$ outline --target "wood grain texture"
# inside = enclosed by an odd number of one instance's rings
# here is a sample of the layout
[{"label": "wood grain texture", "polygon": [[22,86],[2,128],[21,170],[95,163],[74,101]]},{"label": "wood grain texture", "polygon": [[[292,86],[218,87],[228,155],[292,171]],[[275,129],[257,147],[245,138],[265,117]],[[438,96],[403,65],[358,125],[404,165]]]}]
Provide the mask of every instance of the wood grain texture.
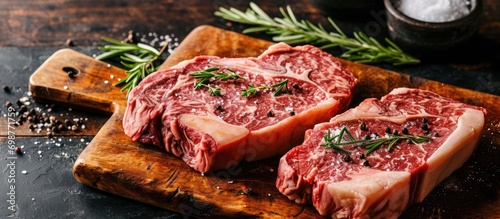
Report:
[{"label": "wood grain texture", "polygon": [[[210,173],[203,176],[191,169],[180,160],[154,147],[133,142],[124,134],[121,122],[125,106],[125,95],[111,85],[103,83],[112,73],[117,77],[123,77],[124,71],[115,67],[108,68],[106,64],[70,50],[62,50],[55,54],[33,74],[30,80],[30,88],[35,99],[79,106],[96,111],[107,112],[112,116],[78,158],[74,166],[74,176],[80,182],[104,191],[191,216],[216,218],[241,216],[271,218],[294,217],[305,218],[318,217],[316,211],[310,206],[297,205],[281,195],[274,186],[278,157],[252,163],[242,163],[228,170]],[[344,65],[358,77],[359,83],[356,89],[353,105],[368,97],[379,97],[400,86],[427,89],[458,100],[485,107],[489,110],[487,124],[481,146],[465,167],[453,174],[450,178],[461,181],[468,177],[481,177],[481,181],[494,182],[499,177],[475,175],[473,166],[486,169],[485,174],[491,174],[497,164],[497,160],[500,132],[500,115],[496,105],[500,101],[500,97],[472,91],[364,65],[343,61]],[[449,183],[437,188],[423,203],[412,206],[403,216],[408,217],[438,217],[454,218],[461,217],[464,213],[473,218],[482,218],[500,215],[498,185],[490,185],[488,192],[494,196],[480,195],[482,186],[474,185],[463,193],[451,194],[447,187]],[[233,57],[256,56],[273,43],[208,26],[202,26],[194,29],[164,64],[161,68],[167,68],[179,62],[201,54]],[[76,79],[70,79],[60,70],[69,64],[81,72]],[[467,197],[467,206],[458,209],[447,203],[463,199],[464,195],[476,194],[475,197]],[[478,204],[482,208],[476,211]]]}]

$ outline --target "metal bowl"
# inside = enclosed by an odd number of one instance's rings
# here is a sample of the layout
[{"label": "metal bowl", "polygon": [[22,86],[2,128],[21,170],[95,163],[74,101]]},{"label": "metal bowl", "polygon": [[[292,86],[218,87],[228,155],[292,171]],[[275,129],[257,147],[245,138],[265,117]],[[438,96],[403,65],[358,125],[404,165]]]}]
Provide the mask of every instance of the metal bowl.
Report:
[{"label": "metal bowl", "polygon": [[444,22],[427,22],[414,19],[404,14],[398,10],[399,0],[383,0],[387,11],[387,23],[390,37],[400,46],[407,50],[424,54],[439,52],[446,52],[464,45],[474,36],[477,31],[482,13],[482,0],[476,0],[475,5],[466,16],[452,21]]}]

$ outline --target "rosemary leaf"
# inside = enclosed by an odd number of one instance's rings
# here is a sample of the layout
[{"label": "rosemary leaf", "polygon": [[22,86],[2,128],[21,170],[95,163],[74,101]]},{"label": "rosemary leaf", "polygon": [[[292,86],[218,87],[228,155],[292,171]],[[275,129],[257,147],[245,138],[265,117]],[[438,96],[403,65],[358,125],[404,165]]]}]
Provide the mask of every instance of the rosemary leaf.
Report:
[{"label": "rosemary leaf", "polygon": [[403,140],[407,140],[414,144],[418,144],[432,140],[433,139],[427,136],[411,135],[401,135],[389,134],[385,137],[381,137],[376,139],[367,139],[355,140],[352,135],[344,125],[340,131],[338,135],[332,136],[329,128],[327,132],[324,136],[324,143],[320,145],[328,149],[334,149],[342,153],[350,153],[341,147],[347,145],[356,145],[362,147],[368,150],[364,153],[366,157],[373,152],[378,149],[383,145],[388,144],[387,149],[390,153],[393,147],[399,142]]},{"label": "rosemary leaf", "polygon": [[297,19],[290,6],[284,8],[280,7],[279,9],[283,17],[279,18],[278,17],[272,18],[263,11],[257,4],[250,2],[248,9],[244,12],[234,8],[225,9],[221,7],[214,14],[224,19],[253,26],[243,30],[243,33],[265,32],[273,36],[273,40],[283,42],[290,44],[313,44],[323,49],[335,47],[339,47],[345,51],[340,57],[362,63],[382,63],[386,62],[395,65],[415,64],[420,63],[420,60],[404,52],[393,42],[386,38],[387,46],[384,46],[375,39],[361,32],[353,32],[353,38],[348,37],[330,17],[326,18],[334,28],[335,32],[328,32],[321,24],[315,25],[309,21]]},{"label": "rosemary leaf", "polygon": [[123,66],[126,70],[127,76],[115,84],[115,86],[121,86],[121,91],[127,91],[127,95],[141,81],[150,74],[158,70],[158,68],[155,64],[166,49],[168,44],[164,44],[160,51],[156,50],[154,47],[141,43],[135,44],[123,42],[112,38],[102,37],[101,40],[109,44],[97,48],[104,52],[94,58],[98,60],[104,60],[119,57]]}]

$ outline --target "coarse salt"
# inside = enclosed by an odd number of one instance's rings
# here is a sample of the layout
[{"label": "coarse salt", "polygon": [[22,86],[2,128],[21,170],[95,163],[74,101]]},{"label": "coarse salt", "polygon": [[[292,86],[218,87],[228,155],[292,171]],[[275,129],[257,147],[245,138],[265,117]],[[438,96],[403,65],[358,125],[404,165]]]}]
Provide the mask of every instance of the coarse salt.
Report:
[{"label": "coarse salt", "polygon": [[459,19],[466,16],[470,13],[471,9],[475,7],[475,0],[410,0],[400,0],[399,9],[400,11],[411,18],[427,22],[447,22]]}]

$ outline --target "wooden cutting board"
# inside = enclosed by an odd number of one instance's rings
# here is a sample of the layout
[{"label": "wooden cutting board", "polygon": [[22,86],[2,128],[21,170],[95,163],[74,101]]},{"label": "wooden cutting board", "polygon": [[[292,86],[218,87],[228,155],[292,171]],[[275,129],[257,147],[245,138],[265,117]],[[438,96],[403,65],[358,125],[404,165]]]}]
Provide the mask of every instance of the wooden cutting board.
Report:
[{"label": "wooden cutting board", "polygon": [[[319,217],[314,207],[295,204],[279,193],[275,186],[275,181],[278,157],[252,163],[243,163],[229,170],[210,173],[203,176],[190,168],[179,159],[155,147],[134,142],[124,134],[121,123],[126,105],[126,96],[112,85],[125,76],[125,71],[69,49],[63,49],[52,55],[30,78],[30,90],[35,100],[69,105],[83,109],[110,114],[110,118],[75,162],[73,171],[76,179],[86,185],[114,194],[191,216],[220,218],[241,216],[260,217]],[[342,61],[345,66],[354,73],[359,80],[352,106],[356,105],[362,100],[368,97],[380,97],[396,87],[413,87],[430,90],[445,96],[468,103],[485,107],[489,111],[485,131],[482,141],[488,147],[498,147],[500,137],[499,130],[500,112],[496,104],[500,103],[499,97],[405,75],[365,65]],[[192,31],[162,66],[166,68],[198,55],[215,55],[225,57],[238,57],[257,56],[273,43],[208,26],[201,26]],[[473,203],[483,203],[490,210],[474,213],[467,209],[467,214],[473,217],[483,217],[499,212],[498,199],[484,201],[480,196]],[[423,211],[435,214],[436,208],[415,209],[419,205],[410,207],[408,215],[421,216]],[[67,70],[78,72],[74,78],[68,77]],[[424,202],[441,202],[431,199]],[[494,186],[494,192],[498,193],[498,187]],[[495,157],[486,158],[494,162]]]}]

